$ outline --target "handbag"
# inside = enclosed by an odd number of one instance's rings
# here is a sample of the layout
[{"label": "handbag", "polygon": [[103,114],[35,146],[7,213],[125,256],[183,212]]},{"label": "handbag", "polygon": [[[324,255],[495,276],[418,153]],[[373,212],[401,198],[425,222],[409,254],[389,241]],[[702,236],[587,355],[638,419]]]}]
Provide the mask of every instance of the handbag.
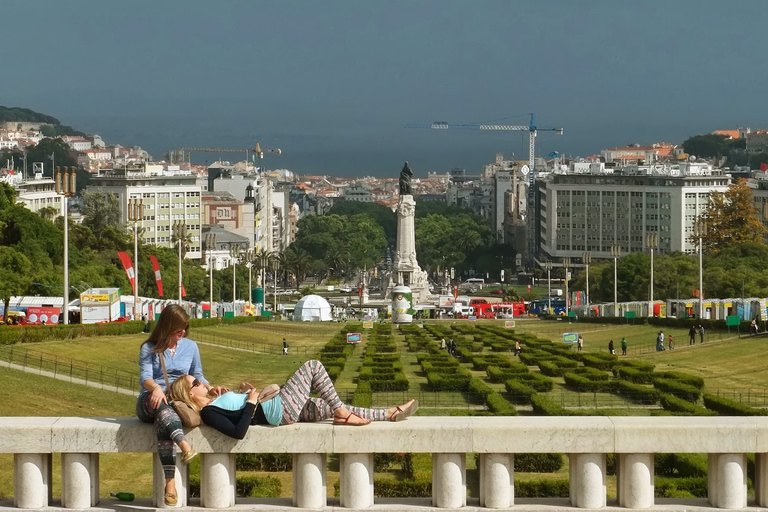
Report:
[{"label": "handbag", "polygon": [[[168,402],[174,409],[181,421],[183,426],[189,428],[194,428],[200,426],[202,422],[199,412],[195,410],[182,401],[174,401],[172,400]],[[166,389],[170,392],[170,386],[165,364],[163,353],[159,354],[161,365],[163,371],[166,384]]]}]

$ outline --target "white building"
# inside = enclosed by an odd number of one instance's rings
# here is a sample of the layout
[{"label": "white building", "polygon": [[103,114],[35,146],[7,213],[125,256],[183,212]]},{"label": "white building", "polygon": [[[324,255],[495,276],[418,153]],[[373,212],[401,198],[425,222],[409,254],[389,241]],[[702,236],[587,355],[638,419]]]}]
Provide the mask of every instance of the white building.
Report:
[{"label": "white building", "polygon": [[611,246],[618,243],[623,254],[647,250],[646,234],[658,232],[658,251],[662,253],[677,251],[692,253],[697,249],[692,238],[694,220],[706,210],[711,192],[725,192],[731,180],[730,176],[704,162],[685,162],[679,164],[630,166],[614,170],[598,170],[588,173],[552,174],[537,182],[537,208],[536,236],[539,243],[539,259],[570,257],[581,258],[585,252],[590,252],[593,258],[611,258]]},{"label": "white building", "polygon": [[128,224],[128,200],[143,200],[143,212],[142,219],[138,224],[145,244],[174,247],[173,234],[173,224],[182,221],[186,226],[189,244],[185,258],[190,259],[200,259],[202,255],[201,250],[201,187],[195,183],[196,177],[191,172],[179,170],[178,166],[167,166],[146,164],[142,167],[122,169],[103,170],[98,176],[94,176],[88,190],[96,190],[106,194],[113,193],[119,198],[121,209],[121,221]]},{"label": "white building", "polygon": [[92,148],[92,142],[84,137],[76,136],[62,136],[61,140],[66,144],[73,150],[78,151],[88,150]]}]

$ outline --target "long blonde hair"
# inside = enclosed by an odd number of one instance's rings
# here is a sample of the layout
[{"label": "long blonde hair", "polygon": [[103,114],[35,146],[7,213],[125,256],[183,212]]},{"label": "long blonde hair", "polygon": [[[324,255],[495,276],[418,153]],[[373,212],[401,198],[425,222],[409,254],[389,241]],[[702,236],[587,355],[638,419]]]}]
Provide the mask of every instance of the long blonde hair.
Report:
[{"label": "long blonde hair", "polygon": [[192,398],[190,394],[191,386],[187,379],[188,374],[183,374],[172,383],[168,397],[170,400],[183,402],[194,410],[199,412],[201,408]]},{"label": "long blonde hair", "polygon": [[170,339],[173,333],[182,330],[186,331],[185,336],[188,334],[190,317],[181,306],[173,304],[168,306],[162,311],[154,328],[145,342],[154,345],[150,351],[151,353],[162,353],[167,349],[170,344]]}]

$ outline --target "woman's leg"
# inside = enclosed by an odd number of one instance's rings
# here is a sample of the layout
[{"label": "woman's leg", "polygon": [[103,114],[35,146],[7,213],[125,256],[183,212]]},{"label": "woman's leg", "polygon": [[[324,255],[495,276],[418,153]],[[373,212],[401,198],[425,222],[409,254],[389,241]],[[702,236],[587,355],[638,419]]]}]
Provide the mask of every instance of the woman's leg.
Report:
[{"label": "woman's leg", "polygon": [[[291,424],[297,421],[317,421],[333,418],[335,412],[343,408],[369,419],[386,419],[386,411],[382,409],[369,409],[347,406],[340,399],[327,372],[321,362],[317,360],[309,360],[300,367],[281,389],[280,394],[283,406],[283,417],[282,424]],[[319,394],[319,399],[309,397],[312,392]]]}]

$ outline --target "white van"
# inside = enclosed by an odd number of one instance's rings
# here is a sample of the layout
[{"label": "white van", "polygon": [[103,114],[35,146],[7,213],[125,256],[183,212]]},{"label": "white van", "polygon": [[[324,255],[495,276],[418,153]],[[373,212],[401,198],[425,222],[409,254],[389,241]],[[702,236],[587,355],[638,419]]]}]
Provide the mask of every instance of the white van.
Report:
[{"label": "white van", "polygon": [[473,285],[478,286],[482,288],[485,284],[485,280],[482,278],[469,278],[462,284],[469,285]]}]

